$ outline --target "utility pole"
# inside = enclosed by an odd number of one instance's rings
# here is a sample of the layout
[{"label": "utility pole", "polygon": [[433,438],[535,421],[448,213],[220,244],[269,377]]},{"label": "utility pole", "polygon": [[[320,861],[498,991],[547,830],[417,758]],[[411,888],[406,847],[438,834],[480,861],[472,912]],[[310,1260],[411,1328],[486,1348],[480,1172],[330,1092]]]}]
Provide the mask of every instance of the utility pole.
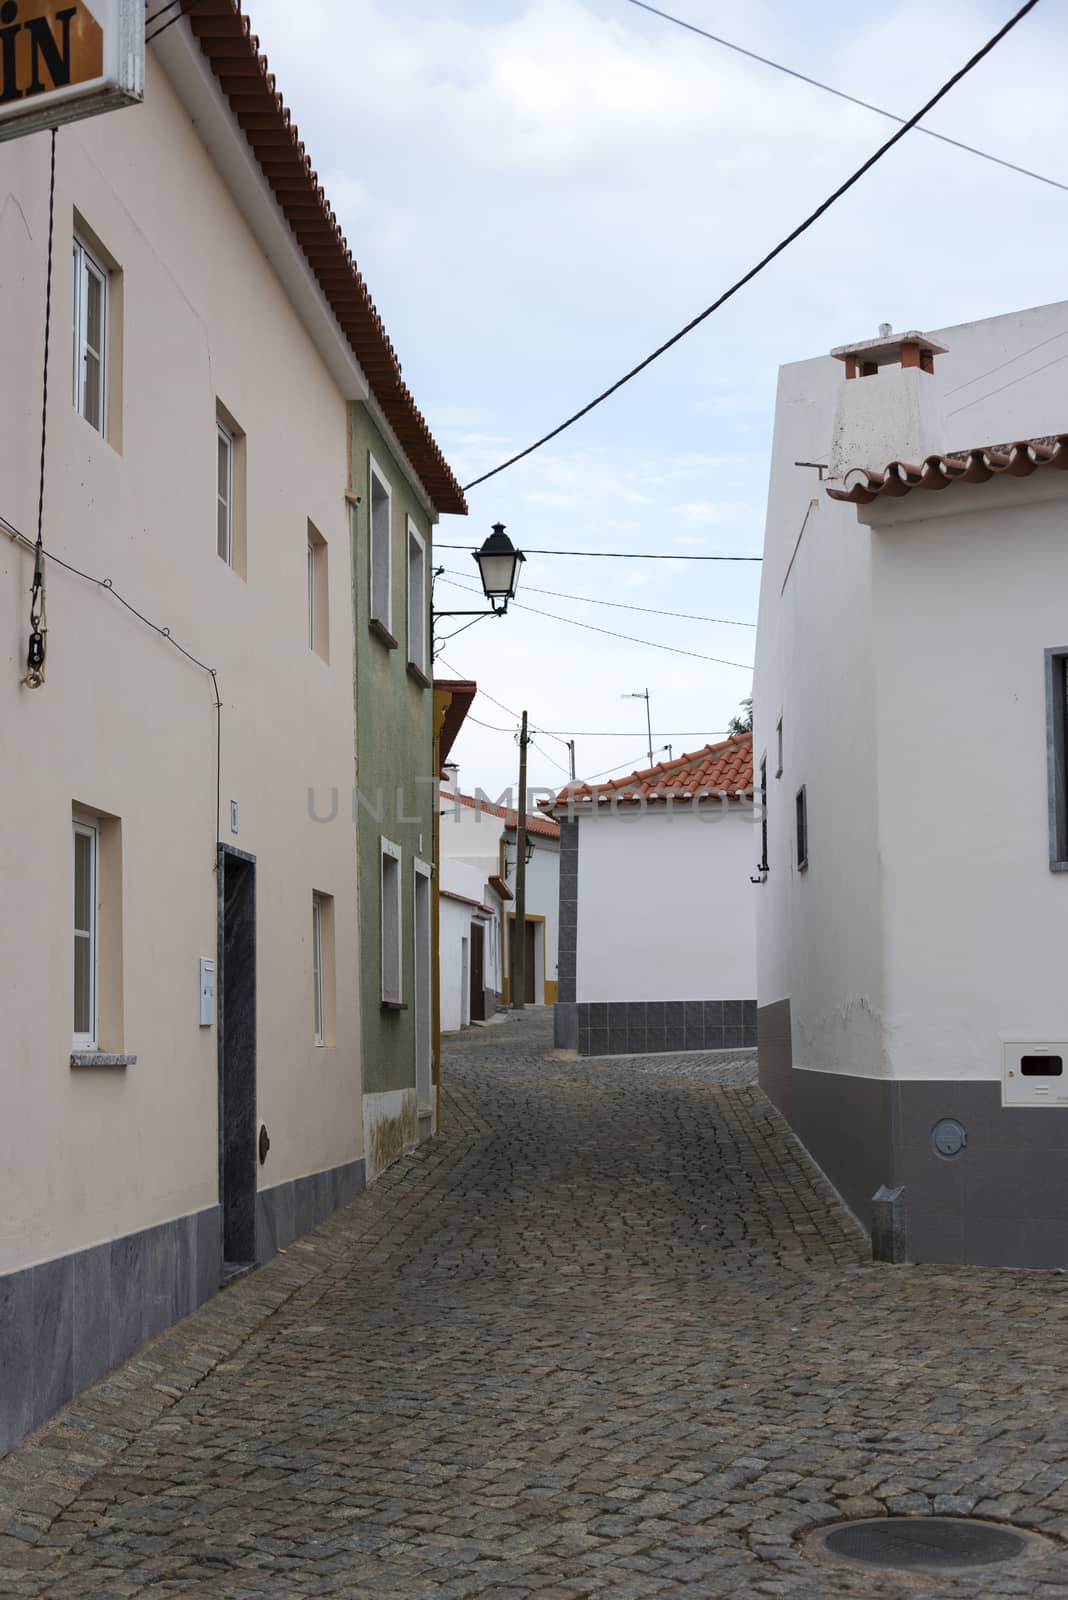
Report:
[{"label": "utility pole", "polygon": [[519,786],[516,838],[517,846],[515,908],[511,952],[511,1009],[520,1010],[525,1008],[526,978],[525,896],[527,824],[526,814],[528,722],[526,709],[522,714],[520,741]]},{"label": "utility pole", "polygon": [[648,762],[652,768],[654,755],[652,744],[650,700],[650,692],[647,688],[640,692],[622,695],[621,698],[641,698],[645,700],[647,718]]}]

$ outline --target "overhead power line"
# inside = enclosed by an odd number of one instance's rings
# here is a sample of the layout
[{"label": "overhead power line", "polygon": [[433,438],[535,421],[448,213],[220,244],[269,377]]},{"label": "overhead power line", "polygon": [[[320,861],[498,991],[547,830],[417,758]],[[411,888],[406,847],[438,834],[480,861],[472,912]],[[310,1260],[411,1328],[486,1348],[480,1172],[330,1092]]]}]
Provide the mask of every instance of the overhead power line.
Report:
[{"label": "overhead power line", "polygon": [[[513,600],[508,603],[516,609],[523,610],[546,618],[633,643],[751,672],[755,669],[751,665],[716,657],[703,653],[623,634],[575,619],[564,617]],[[474,588],[446,577],[444,581],[452,586],[477,592]]]},{"label": "overhead power line", "polygon": [[[568,599],[582,603],[606,606],[615,609],[620,609],[670,617],[679,619],[750,628],[755,628],[756,624],[751,622],[711,617],[606,600],[595,596],[584,596],[548,590],[531,585],[524,585],[524,593],[533,593]],[[461,578],[465,575],[448,569],[442,569],[445,576]]]},{"label": "overhead power line", "polygon": [[[611,559],[694,561],[711,561],[757,563],[764,561],[762,555],[683,554],[579,550],[558,550],[538,547],[524,546],[524,554],[539,554],[543,555]],[[470,552],[470,545],[434,541],[434,550],[461,550]]]},{"label": "overhead power line", "polygon": [[[889,120],[902,124],[907,120],[899,115],[832,86],[649,4],[644,0],[628,0],[631,4],[679,27],[801,82]],[[1011,171],[1067,192],[1068,184],[997,156],[930,128],[918,127],[916,131]]]},{"label": "overhead power line", "polygon": [[[162,33],[186,16],[201,3],[201,0],[181,0],[178,11],[151,33],[146,32],[145,44],[152,42],[160,37]],[[146,29],[154,21],[165,12],[171,9],[171,5],[165,5],[158,11],[146,19]]]},{"label": "overhead power line", "polygon": [[714,301],[620,378],[551,430],[495,467],[463,485],[465,493],[494,477],[560,435],[612,396],[723,306],[805,233],[895,146],[1034,9],[1039,0],[1027,0],[1009,20],[858,168],[803,220]]}]

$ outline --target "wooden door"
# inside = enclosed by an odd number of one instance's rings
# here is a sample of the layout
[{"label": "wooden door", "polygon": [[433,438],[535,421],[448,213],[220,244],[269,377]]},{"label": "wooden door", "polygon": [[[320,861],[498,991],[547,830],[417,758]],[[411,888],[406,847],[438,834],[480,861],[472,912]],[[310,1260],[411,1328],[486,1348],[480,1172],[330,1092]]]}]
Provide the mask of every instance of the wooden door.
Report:
[{"label": "wooden door", "polygon": [[536,997],[536,943],[539,924],[529,920],[525,923],[525,986],[526,990],[525,999],[527,1004],[538,1004]]},{"label": "wooden door", "polygon": [[484,928],[480,923],[472,922],[471,927],[470,994],[470,1017],[472,1021],[485,1021],[484,956]]}]

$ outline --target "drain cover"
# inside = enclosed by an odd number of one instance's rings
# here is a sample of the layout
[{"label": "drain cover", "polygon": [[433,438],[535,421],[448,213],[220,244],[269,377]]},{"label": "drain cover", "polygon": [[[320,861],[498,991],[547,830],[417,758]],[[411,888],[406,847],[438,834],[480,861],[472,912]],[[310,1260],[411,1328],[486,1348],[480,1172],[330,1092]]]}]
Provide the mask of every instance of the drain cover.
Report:
[{"label": "drain cover", "polygon": [[870,1567],[940,1572],[981,1567],[1019,1558],[1037,1543],[1036,1536],[980,1520],[937,1517],[887,1517],[841,1524],[821,1531],[820,1542],[827,1553]]}]

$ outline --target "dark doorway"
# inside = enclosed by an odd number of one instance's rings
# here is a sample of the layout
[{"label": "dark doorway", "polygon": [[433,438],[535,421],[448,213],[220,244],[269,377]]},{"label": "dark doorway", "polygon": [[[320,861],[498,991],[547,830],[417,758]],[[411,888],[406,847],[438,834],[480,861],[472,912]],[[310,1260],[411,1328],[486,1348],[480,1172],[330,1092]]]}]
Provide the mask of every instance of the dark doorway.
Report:
[{"label": "dark doorway", "polygon": [[525,986],[526,990],[525,999],[527,1004],[537,1004],[535,990],[536,968],[536,943],[539,924],[528,919],[525,924],[525,943],[526,947],[525,962]]},{"label": "dark doorway", "polygon": [[219,846],[218,1018],[217,1029],[219,1072],[219,1157],[224,1273],[255,1261],[256,1147],[256,996],[255,859],[228,846]]},{"label": "dark doorway", "polygon": [[485,1021],[484,956],[484,928],[480,923],[471,922],[470,996],[470,1021]]}]

